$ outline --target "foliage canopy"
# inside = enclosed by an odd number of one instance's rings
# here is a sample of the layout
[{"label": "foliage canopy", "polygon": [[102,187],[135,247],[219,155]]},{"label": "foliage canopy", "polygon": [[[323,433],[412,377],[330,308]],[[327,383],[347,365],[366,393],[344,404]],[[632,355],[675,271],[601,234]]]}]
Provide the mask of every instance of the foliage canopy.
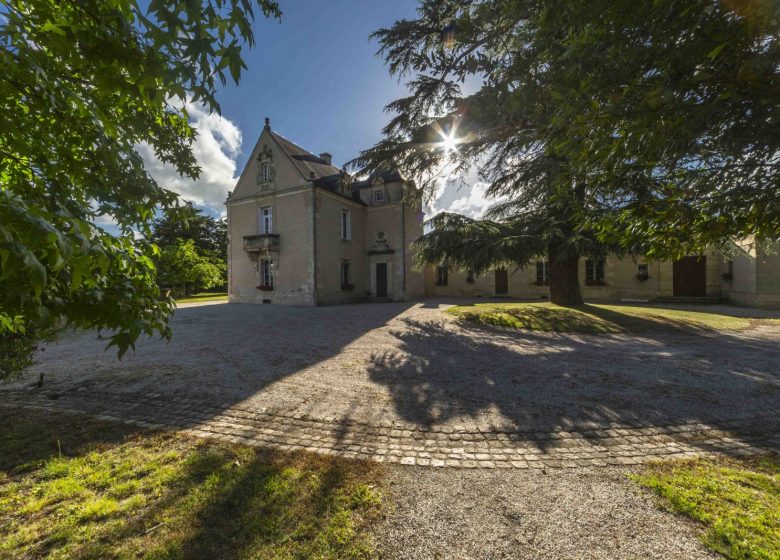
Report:
[{"label": "foliage canopy", "polygon": [[[157,184],[146,171],[135,146],[146,142],[162,162],[172,165],[183,175],[195,179],[200,172],[190,146],[195,135],[185,108],[185,101],[201,103],[209,110],[220,110],[214,95],[218,83],[239,79],[242,70],[241,47],[253,43],[252,22],[255,4],[265,16],[281,16],[275,0],[152,1],[145,5],[134,0],[86,0],[79,2],[58,2],[51,0],[1,0],[0,5],[0,145],[0,341],[58,323],[68,323],[79,328],[99,328],[115,331],[111,341],[122,355],[141,333],[171,335],[166,322],[173,306],[171,299],[161,298],[155,280],[154,247],[146,241],[156,210],[176,204],[176,194]],[[109,234],[101,224],[113,223],[120,235]]]},{"label": "foliage canopy", "polygon": [[226,265],[224,260],[205,254],[197,248],[193,239],[186,240],[179,240],[174,244],[162,247],[156,262],[158,272],[157,280],[160,285],[180,290],[185,294],[225,285]]},{"label": "foliage canopy", "polygon": [[583,0],[422,0],[416,19],[402,20],[374,34],[392,74],[409,79],[410,94],[387,105],[393,117],[384,130],[385,139],[363,153],[354,163],[368,173],[395,167],[418,180],[430,195],[442,174],[462,175],[477,168],[480,178],[490,183],[488,195],[503,201],[485,221],[448,217],[434,219],[434,230],[420,241],[423,260],[464,264],[469,258],[454,241],[460,234],[473,237],[472,269],[510,261],[522,264],[542,249],[525,235],[548,238],[547,248],[553,261],[579,251],[617,249],[663,258],[674,257],[735,237],[755,236],[773,238],[780,236],[780,87],[780,8],[777,3],[752,0],[737,3],[713,0],[634,2],[615,0],[594,3]]}]

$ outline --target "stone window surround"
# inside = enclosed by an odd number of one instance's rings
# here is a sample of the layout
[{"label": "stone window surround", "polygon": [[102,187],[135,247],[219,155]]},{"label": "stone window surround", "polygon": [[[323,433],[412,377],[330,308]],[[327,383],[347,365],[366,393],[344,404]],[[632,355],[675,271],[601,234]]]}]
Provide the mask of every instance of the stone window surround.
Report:
[{"label": "stone window surround", "polygon": [[352,241],[352,229],[351,210],[346,208],[340,208],[340,239],[343,241]]}]

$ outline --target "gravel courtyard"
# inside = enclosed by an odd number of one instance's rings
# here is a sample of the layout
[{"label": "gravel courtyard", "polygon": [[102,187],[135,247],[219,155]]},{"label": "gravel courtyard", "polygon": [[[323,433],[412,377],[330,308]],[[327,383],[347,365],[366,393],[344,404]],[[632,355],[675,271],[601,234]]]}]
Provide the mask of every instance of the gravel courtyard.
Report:
[{"label": "gravel courtyard", "polygon": [[[144,340],[120,362],[96,333],[68,335],[41,354],[40,361],[22,380],[0,387],[0,403],[87,413],[146,426],[174,427],[199,435],[288,449],[299,449],[406,465],[388,470],[394,507],[377,535],[385,558],[716,558],[697,541],[695,526],[656,507],[624,474],[651,459],[718,453],[741,455],[780,449],[777,411],[780,405],[780,328],[763,327],[746,333],[663,332],[628,335],[585,335],[510,331],[466,326],[442,312],[449,304],[439,301],[313,308],[220,304],[185,306],[174,315],[172,341]],[[46,376],[43,389],[33,387],[41,372]]]},{"label": "gravel courtyard", "polygon": [[[174,315],[172,341],[144,340],[120,362],[95,333],[70,335],[40,354],[40,362],[21,381],[0,388],[8,400],[40,400],[44,406],[57,406],[140,421],[193,429],[197,433],[249,439],[259,444],[286,446],[392,462],[439,466],[539,468],[634,464],[660,456],[718,452],[749,453],[777,446],[777,411],[780,404],[780,328],[765,327],[744,333],[684,332],[584,335],[485,329],[461,324],[442,311],[448,305],[437,300],[414,303],[369,304],[314,308],[225,304],[184,307]],[[41,392],[29,388],[43,372],[46,384]]]}]

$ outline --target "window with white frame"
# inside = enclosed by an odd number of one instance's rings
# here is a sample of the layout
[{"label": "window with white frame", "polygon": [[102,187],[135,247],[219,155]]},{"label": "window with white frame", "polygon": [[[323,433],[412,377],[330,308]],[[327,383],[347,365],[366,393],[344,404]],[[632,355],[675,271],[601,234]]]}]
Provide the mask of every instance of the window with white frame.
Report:
[{"label": "window with white frame", "polygon": [[273,289],[274,283],[274,267],[272,259],[262,259],[260,265],[261,287],[265,289],[269,290]]},{"label": "window with white frame", "polygon": [[385,202],[384,201],[384,194],[385,196],[384,190],[375,190],[374,193],[374,202],[379,203]]},{"label": "window with white frame", "polygon": [[341,285],[342,289],[348,289],[352,288],[351,279],[351,265],[350,261],[346,260],[341,260]]},{"label": "window with white frame", "polygon": [[340,226],[342,240],[351,240],[352,236],[351,221],[351,211],[346,209],[342,209],[341,212],[341,228]]},{"label": "window with white frame", "polygon": [[602,258],[597,260],[586,260],[586,284],[595,285],[600,285],[605,283],[605,262]]},{"label": "window with white frame", "polygon": [[273,212],[272,207],[268,206],[266,207],[261,207],[259,213],[260,217],[259,224],[260,234],[269,234],[273,233]]},{"label": "window with white frame", "polygon": [[266,183],[270,181],[270,162],[262,162],[260,165],[259,182]]},{"label": "window with white frame", "polygon": [[549,268],[548,261],[537,261],[536,266],[536,284],[541,285],[549,285]]}]

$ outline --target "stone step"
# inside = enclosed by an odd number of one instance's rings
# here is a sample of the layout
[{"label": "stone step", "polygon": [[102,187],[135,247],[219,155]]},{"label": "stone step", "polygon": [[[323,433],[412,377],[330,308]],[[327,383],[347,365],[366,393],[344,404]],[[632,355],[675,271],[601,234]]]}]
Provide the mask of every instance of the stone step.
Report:
[{"label": "stone step", "polygon": [[671,297],[668,296],[664,297],[659,297],[655,299],[655,303],[684,304],[722,304],[727,302],[726,298],[718,297],[685,297],[673,296]]}]

